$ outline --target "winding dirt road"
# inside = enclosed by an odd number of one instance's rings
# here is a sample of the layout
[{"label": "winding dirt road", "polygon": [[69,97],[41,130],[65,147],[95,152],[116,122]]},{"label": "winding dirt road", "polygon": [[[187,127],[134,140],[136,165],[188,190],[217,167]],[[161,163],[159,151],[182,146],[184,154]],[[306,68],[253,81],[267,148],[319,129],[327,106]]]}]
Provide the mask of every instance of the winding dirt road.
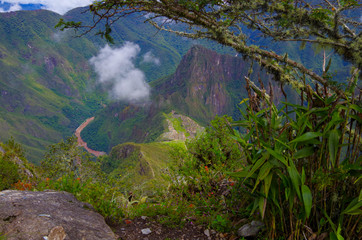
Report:
[{"label": "winding dirt road", "polygon": [[82,140],[81,135],[80,135],[82,130],[92,121],[94,120],[94,117],[90,117],[92,118],[89,118],[84,122],[76,129],[75,134],[77,138],[78,144],[78,146],[82,146],[83,147],[90,153],[97,157],[107,154],[104,152],[97,151],[90,149],[87,145],[87,143]]}]

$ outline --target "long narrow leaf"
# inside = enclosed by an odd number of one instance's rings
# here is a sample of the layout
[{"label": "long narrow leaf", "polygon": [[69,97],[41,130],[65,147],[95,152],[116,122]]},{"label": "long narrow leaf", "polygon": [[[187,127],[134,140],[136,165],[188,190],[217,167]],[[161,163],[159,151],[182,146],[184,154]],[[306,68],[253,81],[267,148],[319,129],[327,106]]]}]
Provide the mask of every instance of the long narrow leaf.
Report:
[{"label": "long narrow leaf", "polygon": [[297,142],[301,142],[310,140],[315,138],[318,137],[322,136],[324,134],[317,132],[308,132],[304,134],[291,141],[291,143]]},{"label": "long narrow leaf", "polygon": [[261,168],[259,172],[257,180],[261,181],[264,180],[265,176],[266,178],[267,176],[272,168],[273,168],[273,165],[268,162],[266,162]]},{"label": "long narrow leaf", "polygon": [[265,176],[264,183],[264,192],[266,196],[267,199],[268,197],[269,191],[270,189],[273,176],[273,175],[271,172],[266,178]]},{"label": "long narrow leaf", "polygon": [[268,159],[270,156],[271,155],[267,152],[265,152],[261,158],[255,162],[252,168],[249,173],[244,180],[244,181],[252,175],[263,165],[267,158]]},{"label": "long narrow leaf", "polygon": [[311,147],[305,147],[300,150],[294,154],[293,158],[296,159],[305,158],[310,156],[314,154],[315,152],[315,150],[313,146],[309,146]]},{"label": "long narrow leaf", "polygon": [[296,192],[300,200],[302,200],[300,190],[300,184],[301,186],[300,180],[300,176],[297,170],[294,165],[292,165],[287,168],[290,178],[290,179],[292,182],[294,189]]},{"label": "long narrow leaf", "polygon": [[329,153],[331,162],[333,167],[335,166],[335,163],[338,150],[339,137],[338,130],[331,130],[329,136],[328,141]]},{"label": "long narrow leaf", "polygon": [[358,197],[354,199],[346,208],[341,214],[356,215],[362,214],[362,210],[361,209],[362,205],[362,201],[358,201]]},{"label": "long narrow leaf", "polygon": [[273,150],[269,148],[265,148],[271,155],[280,161],[286,166],[288,166],[288,164],[285,158],[280,154]]},{"label": "long narrow leaf", "polygon": [[307,220],[309,218],[312,206],[312,194],[308,186],[304,185],[302,185],[301,189],[303,200],[306,216]]}]

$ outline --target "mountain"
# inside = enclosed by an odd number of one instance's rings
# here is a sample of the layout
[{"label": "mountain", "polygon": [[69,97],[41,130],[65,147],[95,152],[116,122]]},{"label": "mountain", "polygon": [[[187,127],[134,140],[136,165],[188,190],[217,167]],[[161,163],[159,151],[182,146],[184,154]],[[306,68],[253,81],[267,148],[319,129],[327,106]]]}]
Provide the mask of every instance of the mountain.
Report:
[{"label": "mountain", "polygon": [[64,137],[71,135],[74,129],[89,114],[100,107],[100,98],[96,92],[91,93],[86,89],[95,81],[91,77],[91,72],[87,62],[87,55],[78,50],[80,45],[86,47],[88,56],[96,52],[96,48],[86,39],[73,39],[67,42],[58,42],[56,39],[54,25],[59,21],[59,15],[49,11],[42,10],[38,11],[24,11],[5,13],[0,13],[0,124],[1,140],[6,140],[12,136],[19,142],[23,144],[29,158],[34,162],[39,162],[47,145],[57,142]]},{"label": "mountain", "polygon": [[[245,86],[244,76],[248,74],[252,63],[239,57],[221,54],[198,45],[191,48],[182,59],[173,75],[152,82],[152,94],[151,101],[142,105],[136,104],[114,103],[97,112],[95,119],[82,132],[82,138],[87,142],[89,147],[93,149],[109,152],[113,146],[126,142],[151,142],[160,139],[161,134],[168,131],[167,115],[173,112],[187,116],[204,126],[217,115],[231,114],[234,119],[240,119],[239,102],[248,96]],[[258,82],[260,77],[268,92],[271,85],[274,90],[274,99],[277,103],[283,98],[280,91],[276,91],[278,84],[264,71],[254,63],[251,79]]]},{"label": "mountain", "polygon": [[[92,18],[91,14],[82,14],[86,8],[77,8],[63,16],[47,10],[23,11],[4,13],[0,13],[0,141],[6,141],[12,136],[23,145],[27,156],[33,163],[39,163],[47,146],[73,134],[74,130],[86,119],[108,102],[107,94],[96,82],[96,74],[89,63],[89,59],[96,55],[106,42],[98,36],[91,34],[76,39],[72,31],[61,32],[54,28],[60,18],[90,23]],[[178,38],[169,33],[159,32],[148,24],[144,24],[144,18],[140,16],[131,16],[116,23],[113,35],[116,44],[111,47],[115,48],[123,44],[127,41],[132,41],[140,46],[141,52],[135,60],[136,67],[143,71],[148,81],[152,81],[170,74],[174,72],[182,56],[194,42],[190,40]],[[151,52],[161,61],[156,72],[154,64],[143,61],[142,57],[146,52]],[[204,43],[210,46],[216,46],[216,44]]]},{"label": "mountain", "polygon": [[[126,141],[150,142],[158,139],[168,126],[165,116],[173,110],[189,117],[204,125],[217,114],[228,114],[238,118],[239,114],[237,103],[246,95],[243,77],[248,71],[250,63],[231,56],[220,56],[200,47],[189,49],[196,44],[202,45],[219,53],[236,54],[231,50],[207,40],[193,40],[182,38],[171,33],[160,31],[145,23],[145,18],[142,14],[128,16],[114,23],[112,35],[116,43],[111,48],[117,48],[129,40],[140,47],[140,52],[134,60],[135,67],[144,72],[146,79],[152,86],[152,101],[142,105],[134,105],[123,102],[110,102],[105,89],[97,83],[97,76],[89,62],[106,44],[105,40],[91,33],[76,39],[72,30],[61,32],[54,28],[60,18],[76,22],[81,21],[86,24],[92,24],[92,15],[86,12],[87,8],[78,8],[68,12],[64,16],[45,10],[0,13],[0,141],[6,141],[12,136],[25,147],[27,158],[38,164],[47,146],[73,134],[75,130],[83,121],[97,112],[95,121],[81,133],[93,148],[110,151],[111,147]],[[301,52],[296,44],[275,44],[266,39],[259,39],[251,33],[253,40],[262,45],[272,45],[280,52],[287,51],[302,62],[310,62],[311,68],[317,69],[320,64],[320,54],[316,57],[311,47]],[[142,56],[150,52],[161,62],[157,65],[144,61]],[[331,62],[335,69],[342,67],[341,73],[345,73],[347,68],[343,61],[337,60]],[[258,79],[259,69],[255,67],[252,79]],[[265,73],[260,73],[262,79],[269,80]],[[175,25],[174,28],[182,30],[184,26]]]}]

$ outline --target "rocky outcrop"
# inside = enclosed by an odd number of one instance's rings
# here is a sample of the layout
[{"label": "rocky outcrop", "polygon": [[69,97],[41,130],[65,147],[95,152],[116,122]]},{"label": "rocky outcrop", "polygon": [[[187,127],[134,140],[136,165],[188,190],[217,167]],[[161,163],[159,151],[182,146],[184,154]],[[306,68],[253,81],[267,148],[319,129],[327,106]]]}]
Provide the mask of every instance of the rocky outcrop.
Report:
[{"label": "rocky outcrop", "polygon": [[[169,114],[168,119],[166,119],[168,127],[168,131],[164,132],[159,138],[159,140],[164,141],[181,140],[185,141],[187,139],[194,138],[198,132],[200,132],[204,130],[204,128],[190,118],[186,116],[180,114],[176,114],[174,110]],[[182,129],[177,129],[174,125],[175,122],[178,122],[180,126],[177,126]],[[173,122],[174,119],[174,124]]]},{"label": "rocky outcrop", "polygon": [[[38,177],[39,177],[32,166],[28,163],[26,159],[22,158],[22,160],[19,156],[15,155],[10,155],[10,157],[8,159],[16,164],[18,168],[18,172],[24,180],[25,179],[30,180],[35,178]],[[2,156],[6,155],[6,151],[0,145],[0,156]]]},{"label": "rocky outcrop", "polygon": [[8,190],[0,192],[0,232],[5,236],[7,240],[36,240],[45,239],[52,240],[57,239],[64,240],[81,240],[116,239],[116,237],[101,215],[95,212],[90,204],[79,202],[72,194],[65,192],[48,191],[42,192],[18,191]]},{"label": "rocky outcrop", "polygon": [[241,237],[256,237],[257,235],[261,230],[264,226],[264,223],[263,223],[259,221],[251,221],[253,222],[243,225],[238,231],[238,235]]},{"label": "rocky outcrop", "polygon": [[166,102],[170,102],[173,107],[184,114],[194,118],[199,121],[207,123],[217,115],[222,115],[227,114],[237,118],[239,113],[238,107],[240,101],[248,96],[245,86],[244,76],[247,76],[251,66],[254,70],[251,74],[250,78],[254,81],[261,79],[267,88],[270,81],[274,87],[275,83],[271,77],[256,64],[252,66],[250,61],[245,60],[242,58],[229,55],[222,55],[201,46],[196,45],[190,49],[182,59],[175,73],[166,80],[156,87],[166,100]]}]

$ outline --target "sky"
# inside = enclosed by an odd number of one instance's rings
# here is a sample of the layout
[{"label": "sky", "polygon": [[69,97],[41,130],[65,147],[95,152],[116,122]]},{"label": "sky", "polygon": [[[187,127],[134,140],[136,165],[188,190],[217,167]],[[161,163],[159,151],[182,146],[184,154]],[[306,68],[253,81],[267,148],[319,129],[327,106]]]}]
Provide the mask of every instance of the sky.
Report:
[{"label": "sky", "polygon": [[78,7],[83,7],[89,5],[94,1],[90,0],[0,0],[0,12],[16,11],[21,10],[36,9],[40,8],[50,10],[56,12],[60,14],[63,14],[72,9]]}]

